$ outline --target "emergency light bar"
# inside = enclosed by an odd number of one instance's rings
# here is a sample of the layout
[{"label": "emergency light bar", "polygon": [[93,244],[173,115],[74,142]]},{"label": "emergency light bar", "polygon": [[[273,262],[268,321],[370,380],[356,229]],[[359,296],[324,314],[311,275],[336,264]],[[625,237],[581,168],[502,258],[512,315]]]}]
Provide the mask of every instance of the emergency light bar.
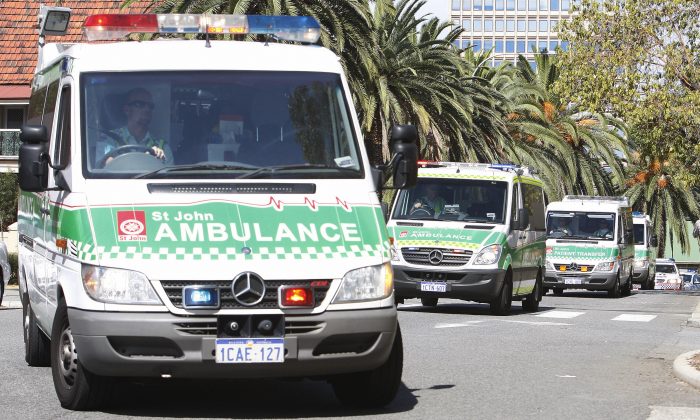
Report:
[{"label": "emergency light bar", "polygon": [[87,41],[120,39],[132,33],[191,34],[267,34],[283,40],[310,43],[316,43],[320,36],[320,26],[314,17],[306,16],[273,16],[251,15],[210,15],[188,14],[98,14],[87,17],[83,26],[84,31]]}]

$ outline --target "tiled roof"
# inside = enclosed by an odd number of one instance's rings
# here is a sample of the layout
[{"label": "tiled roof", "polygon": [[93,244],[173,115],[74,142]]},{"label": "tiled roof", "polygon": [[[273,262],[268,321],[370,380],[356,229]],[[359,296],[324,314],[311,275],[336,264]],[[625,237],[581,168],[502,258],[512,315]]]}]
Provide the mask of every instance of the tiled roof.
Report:
[{"label": "tiled roof", "polygon": [[[1,11],[0,16],[0,85],[29,85],[36,65],[38,35],[36,27],[40,1],[0,0],[0,7]],[[139,13],[145,10],[151,1],[137,1],[131,6],[120,11],[122,0],[101,1],[97,0],[62,0],[60,6],[72,8],[71,22],[68,35],[60,37],[50,36],[45,37],[47,42],[63,42],[68,43],[82,41],[83,37],[81,28],[86,16],[98,13]],[[47,5],[56,4],[51,1],[42,1]]]}]

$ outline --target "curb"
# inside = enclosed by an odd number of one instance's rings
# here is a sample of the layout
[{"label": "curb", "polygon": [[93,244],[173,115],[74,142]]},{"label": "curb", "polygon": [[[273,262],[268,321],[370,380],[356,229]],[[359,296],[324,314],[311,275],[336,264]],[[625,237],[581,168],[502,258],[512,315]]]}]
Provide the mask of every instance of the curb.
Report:
[{"label": "curb", "polygon": [[689,360],[693,358],[695,355],[700,354],[700,350],[695,350],[680,355],[674,360],[673,367],[674,374],[680,379],[697,388],[700,389],[700,371],[689,363]]},{"label": "curb", "polygon": [[699,302],[689,319],[688,319],[686,324],[687,326],[696,327],[700,327],[700,304]]}]

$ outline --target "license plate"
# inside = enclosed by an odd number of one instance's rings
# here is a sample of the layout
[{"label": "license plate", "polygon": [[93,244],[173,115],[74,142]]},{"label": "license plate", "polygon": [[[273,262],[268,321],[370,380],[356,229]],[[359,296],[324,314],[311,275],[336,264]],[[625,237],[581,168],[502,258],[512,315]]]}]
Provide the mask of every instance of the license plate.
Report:
[{"label": "license plate", "polygon": [[421,282],[420,286],[421,290],[421,291],[436,292],[446,292],[447,290],[447,284],[445,283],[429,282]]},{"label": "license plate", "polygon": [[216,347],[216,363],[279,363],[284,362],[284,338],[217,338],[215,343]]},{"label": "license plate", "polygon": [[565,284],[577,285],[582,284],[583,280],[584,279],[578,278],[565,278],[564,281]]}]

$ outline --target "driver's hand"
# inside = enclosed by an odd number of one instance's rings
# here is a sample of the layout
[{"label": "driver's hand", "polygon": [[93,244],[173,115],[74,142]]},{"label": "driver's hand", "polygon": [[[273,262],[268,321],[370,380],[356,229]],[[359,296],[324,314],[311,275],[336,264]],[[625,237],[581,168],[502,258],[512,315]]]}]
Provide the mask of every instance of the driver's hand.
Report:
[{"label": "driver's hand", "polygon": [[164,160],[165,158],[164,150],[156,146],[154,146],[151,148],[155,154],[155,157],[161,160]]},{"label": "driver's hand", "polygon": [[422,207],[422,203],[419,201],[415,203],[413,207],[417,209],[417,208],[421,208]]}]

